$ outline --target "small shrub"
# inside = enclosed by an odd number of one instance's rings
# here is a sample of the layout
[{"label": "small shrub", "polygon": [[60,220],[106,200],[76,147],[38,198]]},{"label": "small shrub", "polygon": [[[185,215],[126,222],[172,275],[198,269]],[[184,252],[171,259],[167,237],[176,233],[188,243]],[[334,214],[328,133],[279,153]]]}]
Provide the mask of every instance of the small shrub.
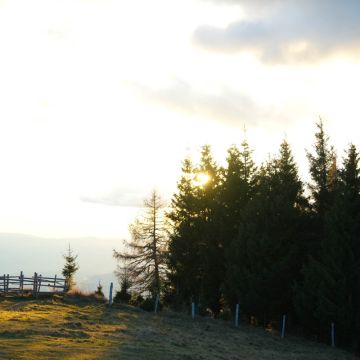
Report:
[{"label": "small shrub", "polygon": [[219,317],[220,319],[228,321],[231,320],[231,311],[228,307],[224,307],[226,308],[220,310]]},{"label": "small shrub", "polygon": [[131,296],[129,303],[131,305],[136,306],[140,306],[140,305],[144,300],[143,296],[140,294],[136,293],[132,293]]},{"label": "small shrub", "polygon": [[103,291],[103,287],[99,281],[99,283],[97,289],[95,292],[95,295],[99,296],[97,297],[103,298],[105,297]]},{"label": "small shrub", "polygon": [[131,298],[131,294],[128,293],[121,290],[119,291],[117,291],[115,296],[113,300],[116,303],[123,303],[127,304],[129,303]]},{"label": "small shrub", "polygon": [[[140,303],[139,307],[144,310],[146,311],[153,312],[155,308],[155,299],[153,298],[147,298],[141,303]],[[159,300],[158,307],[158,311],[161,311],[162,309],[162,305],[160,301]]]}]

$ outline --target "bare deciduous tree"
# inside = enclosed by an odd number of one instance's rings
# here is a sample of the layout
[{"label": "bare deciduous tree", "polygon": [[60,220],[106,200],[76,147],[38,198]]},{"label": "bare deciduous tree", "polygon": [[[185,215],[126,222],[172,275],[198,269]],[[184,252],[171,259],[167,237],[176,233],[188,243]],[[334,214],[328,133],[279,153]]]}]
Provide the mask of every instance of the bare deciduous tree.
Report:
[{"label": "bare deciduous tree", "polygon": [[117,274],[122,275],[125,273],[131,283],[138,291],[143,292],[149,291],[154,297],[160,293],[166,269],[166,261],[167,233],[164,218],[164,212],[165,204],[155,189],[151,194],[149,198],[144,201],[144,214],[133,222],[129,227],[131,237],[131,241],[125,241],[125,251],[121,252],[114,250],[114,257],[121,262],[118,268]]}]

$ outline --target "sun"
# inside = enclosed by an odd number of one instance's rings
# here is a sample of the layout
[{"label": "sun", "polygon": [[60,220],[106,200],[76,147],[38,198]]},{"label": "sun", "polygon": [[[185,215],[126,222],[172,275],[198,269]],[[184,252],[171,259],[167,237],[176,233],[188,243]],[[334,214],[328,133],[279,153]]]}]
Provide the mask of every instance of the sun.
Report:
[{"label": "sun", "polygon": [[199,186],[199,187],[203,186],[210,181],[210,176],[208,174],[204,173],[199,173],[195,176],[194,181],[195,186]]}]

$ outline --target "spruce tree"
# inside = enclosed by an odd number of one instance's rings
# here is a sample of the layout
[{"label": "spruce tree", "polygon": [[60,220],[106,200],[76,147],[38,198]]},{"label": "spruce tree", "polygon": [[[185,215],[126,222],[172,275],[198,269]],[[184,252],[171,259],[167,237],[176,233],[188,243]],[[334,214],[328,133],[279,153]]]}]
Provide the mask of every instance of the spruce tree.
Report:
[{"label": "spruce tree", "polygon": [[65,277],[67,285],[67,291],[68,291],[72,290],[75,285],[74,278],[74,274],[79,270],[79,266],[76,261],[78,256],[74,255],[69,243],[68,251],[67,253],[63,255],[65,262],[62,272],[62,275]]},{"label": "spruce tree", "polygon": [[104,298],[103,287],[100,281],[99,282],[97,288],[97,290],[95,292],[96,295],[102,298]]},{"label": "spruce tree", "polygon": [[224,268],[222,242],[219,236],[217,216],[219,214],[218,191],[220,180],[220,171],[212,156],[210,145],[202,146],[200,162],[194,167],[188,158],[183,163],[183,174],[178,184],[178,191],[173,197],[168,217],[172,225],[172,232],[169,245],[169,262],[170,272],[169,277],[177,296],[185,301],[194,301],[203,309],[210,308],[216,315],[220,310],[221,286],[223,280]]},{"label": "spruce tree", "polygon": [[350,341],[355,349],[359,348],[360,337],[360,290],[358,285],[360,281],[360,174],[358,163],[359,157],[355,145],[350,145],[343,163],[343,167],[339,172],[332,207],[326,212],[324,222],[324,235],[322,239],[320,251],[317,256],[312,257],[304,269],[304,284],[297,287],[297,306],[303,325],[323,338],[327,337],[329,327],[332,321],[336,324],[338,344],[349,345]]},{"label": "spruce tree", "polygon": [[225,236],[229,241],[235,238],[238,232],[238,227],[241,211],[250,199],[252,192],[253,180],[256,169],[255,165],[251,157],[251,152],[248,144],[245,139],[242,143],[241,151],[234,145],[228,149],[227,167],[224,171],[224,177],[220,189],[220,200],[222,207],[222,212],[224,216],[224,229],[228,232]]},{"label": "spruce tree", "polygon": [[169,244],[169,254],[168,261],[169,269],[168,278],[170,283],[168,289],[169,294],[178,305],[182,303],[189,303],[192,299],[198,298],[201,278],[200,279],[199,242],[199,235],[197,201],[195,191],[195,172],[194,167],[190,158],[186,158],[183,162],[182,167],[182,175],[177,185],[178,191],[173,196],[171,201],[170,208],[166,215],[171,225]]},{"label": "spruce tree", "polygon": [[222,210],[219,198],[220,182],[221,184],[220,170],[212,156],[211,149],[209,145],[202,146],[200,161],[196,171],[197,174],[204,174],[208,177],[206,182],[198,185],[195,189],[198,210],[199,246],[199,257],[201,276],[201,282],[199,304],[203,310],[210,308],[216,317],[219,313],[221,308],[222,286],[225,272],[224,259],[224,240],[221,236],[221,218],[220,214]]},{"label": "spruce tree", "polygon": [[321,120],[316,124],[317,128],[315,135],[314,153],[307,151],[307,156],[309,163],[309,169],[312,181],[309,185],[313,202],[313,208],[318,217],[320,223],[322,222],[326,211],[328,210],[332,202],[334,186],[336,181],[336,156],[333,147],[329,145],[329,139],[324,130],[323,121]]},{"label": "spruce tree", "polygon": [[319,323],[315,316],[318,299],[319,281],[322,276],[321,269],[318,259],[322,257],[323,245],[325,237],[325,232],[326,214],[329,212],[333,205],[338,183],[338,172],[336,168],[336,157],[333,147],[329,145],[329,138],[325,133],[322,119],[316,124],[317,130],[315,134],[314,153],[307,152],[309,164],[309,170],[312,181],[309,185],[311,200],[312,210],[308,215],[308,221],[307,228],[309,232],[309,240],[310,245],[307,249],[307,257],[303,264],[302,277],[294,287],[294,302],[300,322],[302,323],[305,329],[311,329],[315,332],[320,333],[319,327]]},{"label": "spruce tree", "polygon": [[220,200],[222,207],[221,211],[222,215],[221,235],[224,242],[225,264],[226,272],[224,282],[224,295],[228,304],[232,307],[237,303],[239,296],[235,285],[238,281],[238,265],[239,259],[237,255],[238,239],[239,226],[241,221],[242,214],[253,194],[255,187],[254,181],[256,172],[256,168],[251,156],[251,151],[246,140],[244,140],[240,151],[235,145],[228,149],[227,166],[224,172],[224,178],[220,188]]},{"label": "spruce tree", "polygon": [[131,297],[130,290],[132,285],[131,278],[130,279],[131,274],[129,272],[126,259],[123,259],[121,265],[118,265],[115,274],[117,278],[120,285],[120,291],[117,291],[115,296],[114,299],[115,302],[121,302],[128,303]]},{"label": "spruce tree", "polygon": [[240,224],[237,246],[232,251],[238,258],[238,270],[237,283],[234,276],[234,286],[238,292],[243,309],[248,315],[252,315],[265,325],[268,321],[276,319],[283,313],[292,312],[292,286],[294,279],[298,278],[302,264],[301,253],[301,237],[300,233],[303,213],[306,202],[303,196],[303,185],[298,175],[297,167],[292,156],[289,144],[285,141],[281,144],[279,156],[262,166],[257,177],[256,190],[253,197],[244,210]]}]

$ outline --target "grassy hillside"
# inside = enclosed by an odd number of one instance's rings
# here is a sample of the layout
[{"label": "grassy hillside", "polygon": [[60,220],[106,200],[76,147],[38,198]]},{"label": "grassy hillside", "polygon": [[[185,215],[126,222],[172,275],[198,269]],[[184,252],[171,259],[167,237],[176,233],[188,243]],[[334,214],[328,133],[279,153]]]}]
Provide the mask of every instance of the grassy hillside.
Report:
[{"label": "grassy hillside", "polygon": [[345,352],[322,345],[295,338],[280,339],[278,335],[267,333],[261,329],[245,326],[238,329],[233,328],[230,323],[219,320],[200,318],[195,321],[184,315],[164,311],[159,315],[144,312],[138,309],[124,306],[108,310],[104,304],[70,300],[64,301],[59,298],[43,300],[0,300],[0,359],[157,359],[241,359],[258,360],[277,359],[310,360],[356,359],[356,357]]}]

